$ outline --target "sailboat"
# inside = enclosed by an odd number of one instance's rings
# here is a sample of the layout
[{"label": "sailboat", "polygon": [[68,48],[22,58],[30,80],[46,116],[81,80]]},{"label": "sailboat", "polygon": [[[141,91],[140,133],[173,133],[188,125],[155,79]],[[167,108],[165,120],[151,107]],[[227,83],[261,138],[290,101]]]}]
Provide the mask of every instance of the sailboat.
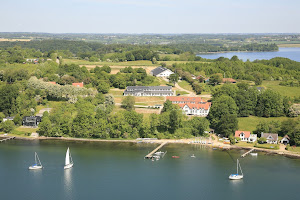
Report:
[{"label": "sailboat", "polygon": [[66,153],[65,162],[65,164],[64,169],[68,169],[73,167],[73,163],[71,155],[69,148],[69,146]]},{"label": "sailboat", "polygon": [[35,164],[34,164],[30,166],[29,167],[30,170],[38,169],[42,169],[43,167],[40,161],[37,153],[35,151]]},{"label": "sailboat", "polygon": [[[241,167],[239,163],[239,161],[237,158],[237,173],[235,174],[231,174],[229,177],[230,180],[238,180],[243,179],[243,173]],[[241,174],[242,175],[238,174],[238,168],[240,168]]]}]

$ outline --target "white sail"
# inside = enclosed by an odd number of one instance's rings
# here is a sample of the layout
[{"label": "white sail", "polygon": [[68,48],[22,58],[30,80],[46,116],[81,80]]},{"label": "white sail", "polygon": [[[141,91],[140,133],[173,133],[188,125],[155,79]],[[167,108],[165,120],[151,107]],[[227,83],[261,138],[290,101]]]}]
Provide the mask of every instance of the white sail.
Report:
[{"label": "white sail", "polygon": [[65,165],[69,165],[70,163],[70,157],[69,153],[69,149],[68,147],[66,154],[65,161]]}]

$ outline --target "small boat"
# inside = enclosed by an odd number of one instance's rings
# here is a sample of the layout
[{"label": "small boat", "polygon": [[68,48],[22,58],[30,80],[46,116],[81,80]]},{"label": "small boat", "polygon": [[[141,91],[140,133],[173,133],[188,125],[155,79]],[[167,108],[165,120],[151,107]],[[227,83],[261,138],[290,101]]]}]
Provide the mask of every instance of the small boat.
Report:
[{"label": "small boat", "polygon": [[258,153],[250,153],[251,156],[258,156]]},{"label": "small boat", "polygon": [[69,148],[69,146],[66,153],[65,162],[65,164],[64,169],[68,169],[73,167],[73,163],[71,155]]},{"label": "small boat", "polygon": [[179,156],[172,156],[172,158],[179,158]]},{"label": "small boat", "polygon": [[35,164],[34,164],[30,166],[29,167],[30,170],[40,169],[44,168],[43,167],[40,161],[37,153],[35,151]]},{"label": "small boat", "polygon": [[197,157],[193,154],[192,156],[191,154],[191,158],[195,158]]},{"label": "small boat", "polygon": [[164,154],[164,152],[160,151],[159,152],[155,152],[154,154],[159,156]]},{"label": "small boat", "polygon": [[[231,174],[229,177],[230,180],[238,180],[243,179],[243,173],[241,167],[239,163],[239,161],[237,158],[237,173],[235,174]],[[238,168],[240,168],[241,174],[242,175],[238,174]]]}]

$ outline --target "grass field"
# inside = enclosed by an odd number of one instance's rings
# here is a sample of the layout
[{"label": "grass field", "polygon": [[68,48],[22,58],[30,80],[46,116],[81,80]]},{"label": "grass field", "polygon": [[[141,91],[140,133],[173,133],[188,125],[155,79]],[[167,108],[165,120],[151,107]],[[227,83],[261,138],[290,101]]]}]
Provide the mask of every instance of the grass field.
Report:
[{"label": "grass field", "polygon": [[300,47],[300,44],[278,44],[278,47]]},{"label": "grass field", "polygon": [[[238,122],[239,130],[246,131],[250,131],[252,132],[257,129],[256,128],[259,123],[259,122],[263,121],[267,122],[274,121],[284,121],[290,118],[286,117],[273,117],[267,118],[252,116],[249,117],[242,117],[238,118]],[[300,118],[300,117],[299,117],[294,120],[299,120]]]},{"label": "grass field", "polygon": [[15,63],[13,64],[7,64],[0,66],[0,70],[11,69],[24,69],[28,70],[29,73],[33,73],[37,68],[40,65],[28,63],[25,64]]},{"label": "grass field", "polygon": [[179,80],[178,85],[184,89],[188,90],[192,92],[193,92],[193,88],[192,87],[187,81],[183,80],[181,81],[180,82]]},{"label": "grass field", "polygon": [[32,40],[30,39],[14,39],[0,38],[0,42],[5,42],[6,41],[13,42],[18,41],[22,41],[27,42]]},{"label": "grass field", "polygon": [[105,65],[114,66],[159,66],[159,64],[152,64],[152,62],[147,60],[132,61],[122,62],[92,62],[84,60],[74,59],[64,59],[64,63],[66,64],[70,64],[87,65],[94,65],[101,66]]},{"label": "grass field", "polygon": [[21,126],[19,127],[18,127],[14,130],[12,132],[13,135],[24,135],[28,136],[32,133],[37,131],[39,129],[37,128],[29,128]]},{"label": "grass field", "polygon": [[279,149],[279,145],[277,144],[268,144],[264,143],[266,144],[256,144],[255,147],[260,148],[270,149],[277,150]]},{"label": "grass field", "polygon": [[300,92],[300,87],[293,87],[283,86],[279,85],[280,81],[263,81],[262,86],[268,89],[271,89],[280,93],[281,95],[290,97],[299,96]]},{"label": "grass field", "polygon": [[300,154],[300,147],[289,147],[288,151],[292,151],[291,152]]}]

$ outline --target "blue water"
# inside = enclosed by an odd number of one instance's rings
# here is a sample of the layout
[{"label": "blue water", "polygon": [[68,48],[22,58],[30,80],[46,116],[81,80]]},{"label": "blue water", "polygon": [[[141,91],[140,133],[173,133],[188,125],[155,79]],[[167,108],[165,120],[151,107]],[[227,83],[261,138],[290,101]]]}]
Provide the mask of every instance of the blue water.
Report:
[{"label": "blue water", "polygon": [[268,60],[273,58],[276,57],[283,57],[288,58],[292,60],[300,62],[300,48],[292,48],[288,47],[290,48],[279,48],[279,51],[273,52],[236,52],[218,53],[202,54],[198,54],[198,56],[209,59],[215,59],[220,57],[231,58],[235,55],[239,57],[238,58],[244,60],[242,61],[246,61],[248,59],[251,61],[253,61],[257,59],[259,60],[266,59]]},{"label": "blue water", "polygon": [[[157,144],[96,142],[41,141],[24,141],[13,140],[0,144],[0,200],[7,200],[79,200],[83,199],[120,200],[191,200],[204,199],[213,200],[224,199],[237,200],[270,199],[274,200],[291,199],[299,199],[300,171],[300,160],[287,158],[282,156],[266,155],[260,152],[257,157],[248,156],[242,159],[240,155],[246,151],[227,151],[215,150],[195,144],[191,145],[167,144],[162,150],[168,152],[164,158],[158,161],[144,160],[143,157],[157,146]],[[236,161],[238,157],[244,174],[244,179],[239,181],[229,181],[228,176],[236,171]],[[70,149],[74,163],[74,168],[67,170],[63,169],[65,154],[68,146]],[[44,170],[28,170],[28,166],[34,162],[34,152],[37,152],[44,167]],[[172,155],[181,156],[175,160]],[[195,154],[196,158],[191,158],[191,154]]]}]

